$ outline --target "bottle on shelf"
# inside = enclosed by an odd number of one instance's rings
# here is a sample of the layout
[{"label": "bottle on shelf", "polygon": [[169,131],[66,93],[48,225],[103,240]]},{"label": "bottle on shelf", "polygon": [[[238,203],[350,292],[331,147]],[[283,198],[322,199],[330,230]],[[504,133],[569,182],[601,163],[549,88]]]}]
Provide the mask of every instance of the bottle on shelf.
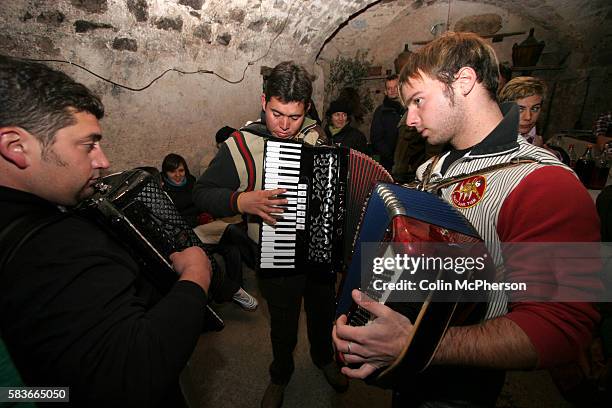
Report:
[{"label": "bottle on shelf", "polygon": [[569,166],[573,169],[575,169],[577,160],[577,156],[574,145],[572,144],[570,144],[568,148],[568,154],[570,162],[569,161]]},{"label": "bottle on shelf", "polygon": [[595,162],[593,158],[592,149],[592,145],[588,144],[584,154],[576,161],[575,170],[576,174],[584,185],[588,188],[590,184],[592,173],[595,166]]},{"label": "bottle on shelf", "polygon": [[600,190],[606,185],[610,169],[610,157],[609,159],[606,146],[604,145],[602,148],[601,153],[598,160],[597,160],[593,169],[589,186],[589,189]]}]

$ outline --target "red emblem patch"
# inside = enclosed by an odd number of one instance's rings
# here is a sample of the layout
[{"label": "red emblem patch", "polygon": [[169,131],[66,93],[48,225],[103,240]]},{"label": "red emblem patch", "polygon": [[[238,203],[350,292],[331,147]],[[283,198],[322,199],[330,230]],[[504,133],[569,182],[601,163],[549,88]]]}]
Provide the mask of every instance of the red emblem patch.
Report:
[{"label": "red emblem patch", "polygon": [[477,204],[484,196],[486,188],[486,179],[482,176],[475,176],[462,181],[456,186],[451,194],[451,200],[453,205],[458,208],[468,208]]}]

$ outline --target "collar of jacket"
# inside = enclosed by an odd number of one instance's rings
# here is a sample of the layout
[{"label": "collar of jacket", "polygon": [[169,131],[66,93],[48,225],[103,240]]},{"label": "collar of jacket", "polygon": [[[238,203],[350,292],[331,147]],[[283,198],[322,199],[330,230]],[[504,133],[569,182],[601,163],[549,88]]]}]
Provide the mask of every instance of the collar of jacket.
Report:
[{"label": "collar of jacket", "polygon": [[401,115],[404,113],[404,109],[401,103],[396,100],[393,100],[385,96],[383,100],[382,107],[386,110],[390,110],[396,112]]},{"label": "collar of jacket", "polygon": [[[263,110],[258,121],[251,122],[244,126],[240,128],[240,132],[244,130],[254,134],[261,137],[272,138],[278,139],[269,131],[265,122],[265,114]],[[317,126],[317,122],[309,117],[305,116],[302,126],[299,131],[296,135],[289,139],[290,140],[302,139],[308,132]]]}]

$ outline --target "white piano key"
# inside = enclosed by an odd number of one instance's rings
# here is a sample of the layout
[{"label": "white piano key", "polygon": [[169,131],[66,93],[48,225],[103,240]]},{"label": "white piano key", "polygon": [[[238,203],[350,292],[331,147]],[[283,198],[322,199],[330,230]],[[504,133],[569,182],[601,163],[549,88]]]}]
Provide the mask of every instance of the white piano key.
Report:
[{"label": "white piano key", "polygon": [[295,266],[293,265],[277,265],[270,263],[261,263],[260,266],[260,268],[264,269],[295,269]]},{"label": "white piano key", "polygon": [[263,248],[270,249],[274,251],[278,249],[296,248],[295,247],[295,241],[276,242],[274,241],[261,241],[261,247]]},{"label": "white piano key", "polygon": [[282,161],[277,158],[266,158],[265,163],[266,168],[268,167],[272,168],[276,168],[281,166],[289,168],[300,168],[301,166],[300,162],[298,161]]},{"label": "white piano key", "polygon": [[270,258],[281,256],[289,257],[292,256],[294,257],[295,253],[295,250],[276,250],[276,252],[266,251],[267,252],[262,252],[261,256],[263,257]]},{"label": "white piano key", "polygon": [[266,177],[266,182],[268,183],[283,182],[288,183],[297,184],[299,180],[299,177],[289,176],[273,176],[269,177]]},{"label": "white piano key", "polygon": [[267,146],[277,146],[286,147],[292,149],[300,149],[302,148],[302,144],[297,142],[282,142],[278,140],[269,140]]},{"label": "white piano key", "polygon": [[295,241],[296,239],[296,234],[288,234],[284,235],[282,234],[278,234],[274,236],[270,236],[264,235],[262,237],[262,241]]}]

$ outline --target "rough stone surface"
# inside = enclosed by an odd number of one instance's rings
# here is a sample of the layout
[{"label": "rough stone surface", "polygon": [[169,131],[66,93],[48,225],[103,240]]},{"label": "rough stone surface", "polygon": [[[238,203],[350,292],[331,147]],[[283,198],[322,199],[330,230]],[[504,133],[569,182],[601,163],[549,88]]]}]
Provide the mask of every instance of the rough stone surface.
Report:
[{"label": "rough stone surface", "polygon": [[33,16],[29,11],[25,11],[27,12],[19,19],[23,22],[25,22],[33,18]]},{"label": "rough stone surface", "polygon": [[243,23],[245,19],[246,12],[242,9],[235,8],[235,9],[230,10],[229,14],[229,18],[234,21],[239,23]]},{"label": "rough stone surface", "polygon": [[195,36],[204,40],[205,42],[210,43],[212,42],[212,28],[210,23],[202,23],[195,28],[194,32],[194,36]]},{"label": "rough stone surface", "polygon": [[108,7],[107,0],[70,0],[71,4],[75,7],[79,9],[84,10],[91,13],[103,13],[107,11]]},{"label": "rough stone surface", "polygon": [[60,26],[66,18],[64,14],[58,11],[46,11],[40,13],[36,19],[37,22],[43,24],[56,27]]},{"label": "rough stone surface", "polygon": [[180,16],[175,18],[167,17],[163,17],[159,18],[154,22],[155,26],[159,29],[168,30],[181,31],[183,26],[183,21]]},{"label": "rough stone surface", "polygon": [[82,20],[78,20],[74,22],[75,32],[80,33],[91,31],[98,29],[106,29],[113,28],[113,26],[109,24],[103,23],[99,23],[88,21]]},{"label": "rough stone surface", "polygon": [[136,21],[140,22],[144,22],[148,20],[149,16],[148,8],[148,4],[146,0],[127,0],[127,6],[130,13],[135,17]]},{"label": "rough stone surface", "polygon": [[136,52],[138,49],[137,41],[133,39],[129,38],[121,37],[122,38],[118,37],[113,40],[112,47],[113,49],[121,51],[129,51]]},{"label": "rough stone surface", "polygon": [[201,9],[204,2],[204,0],[179,0],[178,4],[188,6],[196,10],[200,10]]},{"label": "rough stone surface", "polygon": [[56,56],[60,54],[60,50],[57,46],[53,40],[46,36],[36,37],[34,45],[38,51],[42,53],[43,55],[48,54],[46,55]]},{"label": "rough stone surface", "polygon": [[222,33],[224,34],[219,35],[216,40],[217,42],[218,43],[224,46],[226,46],[230,44],[232,38],[231,34],[227,33]]},{"label": "rough stone surface", "polygon": [[257,32],[261,32],[263,28],[266,23],[266,21],[262,19],[258,19],[258,20],[253,21],[248,25],[248,29]]},{"label": "rough stone surface", "polygon": [[480,15],[469,16],[461,19],[455,24],[454,31],[467,31],[476,33],[480,35],[489,35],[497,33],[502,27],[502,17],[497,14],[482,14]]},{"label": "rough stone surface", "polygon": [[[393,61],[407,42],[413,52],[421,47],[411,42],[432,40],[431,27],[447,21],[448,0],[209,0],[0,0],[0,53],[35,58],[52,58],[76,62],[114,81],[136,88],[142,87],[168,67],[175,67],[185,71],[210,70],[238,84],[231,84],[213,75],[168,73],[142,92],[115,88],[70,65],[57,65],[101,94],[108,112],[103,122],[107,151],[114,171],[140,165],[159,165],[167,153],[176,152],[186,157],[195,175],[199,174],[216,151],[212,136],[223,124],[238,127],[260,114],[257,100],[261,90],[260,66],[274,66],[278,61],[293,59],[306,65],[308,70],[317,74],[314,100],[321,113],[329,102],[324,90],[330,63],[337,55],[354,56],[358,50],[367,52],[367,58],[384,72],[393,68]],[[539,70],[532,73],[546,80],[550,88],[557,83],[554,98],[546,101],[541,125],[548,123],[547,133],[573,126],[582,103],[587,75],[592,79],[582,121],[588,127],[599,111],[612,108],[611,36],[612,4],[607,0],[452,0],[450,18],[451,28],[463,27],[483,33],[492,32],[501,23],[498,33],[527,31],[534,26],[537,38],[547,43],[539,64],[555,65],[564,60],[561,70]],[[511,61],[512,45],[526,39],[524,33],[492,44],[501,61]],[[382,98],[383,81],[369,80],[365,84],[379,103]],[[369,120],[367,116],[362,129],[369,135]],[[55,13],[60,13],[66,18],[60,24]],[[483,15],[500,16],[483,19]],[[103,30],[98,24],[111,26]]]}]

